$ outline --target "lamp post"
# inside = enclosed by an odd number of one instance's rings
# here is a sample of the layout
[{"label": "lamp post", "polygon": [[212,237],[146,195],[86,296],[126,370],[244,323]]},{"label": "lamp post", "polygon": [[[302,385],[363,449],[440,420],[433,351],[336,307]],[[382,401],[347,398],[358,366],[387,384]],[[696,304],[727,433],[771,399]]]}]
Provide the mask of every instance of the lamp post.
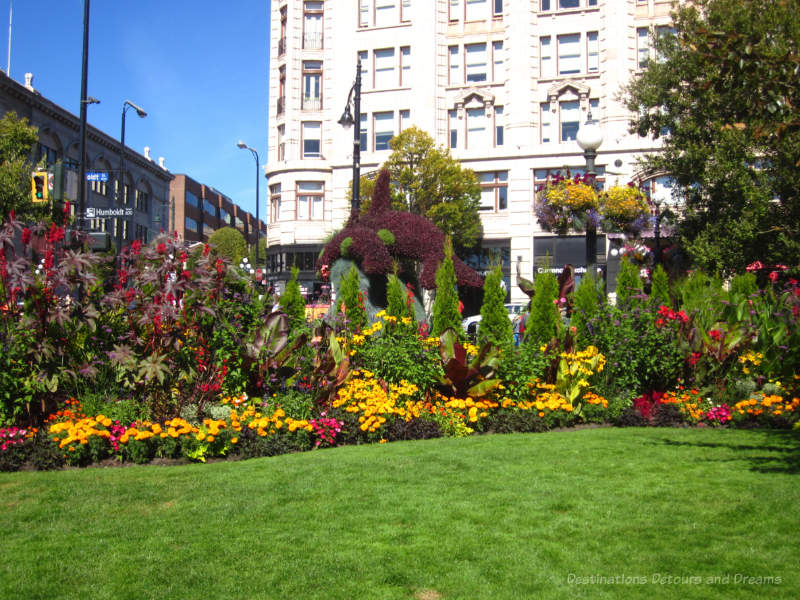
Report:
[{"label": "lamp post", "polygon": [[78,212],[77,227],[79,231],[83,231],[85,222],[86,170],[86,143],[87,99],[88,64],[89,29],[90,0],[84,0],[83,38],[80,106],[80,115],[79,170],[78,193]]},{"label": "lamp post", "polygon": [[[357,61],[357,65],[355,82],[351,88],[348,97],[347,103],[343,114],[338,123],[343,127],[347,128],[355,124],[353,142],[353,161],[351,219],[358,219],[360,211],[360,132],[361,114],[360,110],[361,92],[361,61],[359,56]],[[350,111],[350,105],[352,101],[353,107],[353,115]]]},{"label": "lamp post", "polygon": [[[261,229],[260,224],[260,214],[259,210],[260,200],[260,164],[258,152],[254,148],[247,146],[241,139],[237,143],[237,147],[241,149],[248,149],[252,154],[256,163],[256,227],[257,231],[256,235],[255,268],[258,269],[259,263],[259,250]],[[267,259],[266,252],[265,250],[264,279],[266,279],[266,271]]]},{"label": "lamp post", "polygon": [[[590,178],[591,184],[594,188],[596,173],[595,161],[597,154],[597,150],[603,142],[602,132],[597,121],[592,119],[591,110],[587,114],[587,120],[580,127],[577,133],[576,140],[578,144],[583,151],[586,165],[586,173]],[[597,222],[587,217],[586,232],[586,265],[587,273],[596,283]]]},{"label": "lamp post", "polygon": [[[120,154],[120,162],[119,179],[117,189],[117,201],[121,208],[126,199],[125,194],[125,133],[126,113],[129,108],[133,108],[140,118],[144,118],[148,115],[142,108],[128,100],[123,103],[121,119]],[[122,220],[118,218],[117,225],[117,251],[120,252],[122,245]]]}]

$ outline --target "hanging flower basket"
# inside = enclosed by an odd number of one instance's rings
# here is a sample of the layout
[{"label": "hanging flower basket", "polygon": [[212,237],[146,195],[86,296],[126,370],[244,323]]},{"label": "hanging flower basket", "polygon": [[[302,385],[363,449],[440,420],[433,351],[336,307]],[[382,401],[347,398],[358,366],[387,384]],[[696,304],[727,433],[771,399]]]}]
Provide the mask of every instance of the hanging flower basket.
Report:
[{"label": "hanging flower basket", "polygon": [[594,188],[578,175],[571,179],[557,175],[545,185],[540,187],[537,193],[535,213],[538,221],[542,228],[548,231],[563,235],[570,231],[583,232],[590,223],[597,224],[598,218],[599,198]]},{"label": "hanging flower basket", "polygon": [[600,201],[603,229],[608,232],[615,231],[620,231],[636,236],[647,226],[648,218],[650,213],[646,195],[637,187],[633,183],[624,186],[616,185],[611,187],[602,194]]}]

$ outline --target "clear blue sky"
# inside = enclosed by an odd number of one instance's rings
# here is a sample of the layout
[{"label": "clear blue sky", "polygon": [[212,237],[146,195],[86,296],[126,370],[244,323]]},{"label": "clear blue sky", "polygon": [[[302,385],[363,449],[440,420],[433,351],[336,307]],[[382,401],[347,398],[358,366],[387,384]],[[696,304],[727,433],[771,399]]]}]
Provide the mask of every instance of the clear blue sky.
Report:
[{"label": "clear blue sky", "polygon": [[[258,151],[262,167],[267,161],[267,134],[269,26],[269,0],[90,0],[88,95],[98,98],[102,103],[88,106],[87,122],[115,138],[120,138],[122,105],[126,99],[142,107],[149,115],[141,120],[129,109],[126,119],[126,145],[142,154],[145,146],[151,147],[151,158],[166,157],[166,166],[172,173],[184,173],[198,181],[216,188],[255,215],[256,164],[250,152],[235,147],[239,138]],[[84,0],[13,0],[11,47],[11,78],[23,84],[26,71],[34,73],[34,87],[44,96],[79,116]],[[0,69],[7,70],[9,0],[0,0],[1,49]],[[261,179],[261,219],[265,218],[266,181]]]}]

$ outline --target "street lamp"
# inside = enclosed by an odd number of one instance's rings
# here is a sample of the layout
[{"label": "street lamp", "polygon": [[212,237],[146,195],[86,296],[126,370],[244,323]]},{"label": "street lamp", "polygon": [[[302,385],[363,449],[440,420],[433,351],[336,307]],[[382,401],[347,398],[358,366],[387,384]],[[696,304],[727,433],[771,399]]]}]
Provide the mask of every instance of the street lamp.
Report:
[{"label": "street lamp", "polygon": [[[585,123],[581,124],[576,137],[577,143],[583,151],[586,164],[586,173],[590,178],[591,184],[594,188],[596,173],[595,161],[597,154],[597,150],[603,142],[602,132],[597,121],[593,119],[589,110]],[[591,218],[587,218],[586,231],[586,265],[587,273],[596,283],[597,221]]]},{"label": "street lamp", "polygon": [[[117,201],[121,208],[125,199],[125,133],[126,113],[129,108],[133,108],[140,118],[145,118],[148,114],[141,108],[128,100],[124,100],[122,112],[121,121],[120,154],[120,162],[119,179],[117,189]],[[120,252],[122,245],[122,221],[123,218],[117,218],[117,251]]]},{"label": "street lamp", "polygon": [[[259,212],[260,198],[259,185],[260,187],[260,164],[258,152],[254,148],[247,146],[241,139],[237,143],[237,147],[241,149],[248,149],[252,154],[256,163],[256,226],[257,230],[256,239],[255,266],[258,269],[259,261],[259,250],[261,229],[260,224],[260,216]],[[266,278],[266,267],[267,261],[266,250],[265,252],[264,278]]]},{"label": "street lamp", "polygon": [[88,63],[89,31],[90,0],[84,0],[83,36],[81,82],[80,101],[79,154],[78,209],[77,229],[82,232],[85,223],[86,169],[86,151],[87,101]]},{"label": "street lamp", "polygon": [[[347,128],[355,124],[353,142],[353,168],[351,218],[358,219],[360,208],[360,132],[361,114],[360,110],[361,92],[361,61],[359,56],[357,62],[356,77],[355,82],[351,88],[348,97],[347,103],[343,114],[338,123],[343,127]],[[350,111],[350,105],[352,101],[354,116]]]}]

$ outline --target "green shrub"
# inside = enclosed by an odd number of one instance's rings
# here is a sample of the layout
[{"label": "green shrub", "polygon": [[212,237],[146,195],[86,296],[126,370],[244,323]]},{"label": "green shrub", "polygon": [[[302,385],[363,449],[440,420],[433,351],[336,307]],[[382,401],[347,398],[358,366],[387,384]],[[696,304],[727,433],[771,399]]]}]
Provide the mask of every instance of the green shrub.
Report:
[{"label": "green shrub", "polygon": [[353,241],[352,237],[346,237],[340,244],[340,252],[343,257],[349,256],[349,250],[352,245]]},{"label": "green shrub", "polygon": [[380,238],[384,245],[389,246],[394,245],[396,240],[394,234],[390,231],[386,229],[381,229],[377,231],[377,236]]},{"label": "green shrub", "polygon": [[298,280],[299,269],[293,265],[290,279],[286,284],[284,292],[279,301],[282,310],[286,313],[289,318],[290,324],[290,331],[295,332],[306,324],[305,315],[305,302],[301,294]]},{"label": "green shrub", "polygon": [[483,289],[484,293],[484,299],[481,308],[481,318],[478,331],[478,341],[479,345],[489,342],[495,345],[502,345],[509,344],[513,337],[513,328],[505,304],[506,291],[501,285],[503,276],[501,267],[495,266],[485,278]]},{"label": "green shrub", "polygon": [[536,275],[534,282],[534,295],[531,302],[531,309],[529,317],[526,323],[526,333],[525,342],[538,346],[549,343],[551,339],[557,336],[560,319],[559,309],[555,303],[558,298],[558,284],[556,276],[547,270]]},{"label": "green shrub", "polygon": [[656,305],[664,305],[671,306],[671,300],[669,290],[669,283],[667,274],[661,264],[658,264],[653,271],[652,277],[651,294],[650,293],[651,301]]},{"label": "green shrub", "polygon": [[337,312],[341,311],[344,304],[345,312],[349,327],[354,331],[359,331],[367,325],[367,318],[363,302],[364,302],[363,293],[360,288],[360,280],[358,270],[354,264],[341,281],[337,304]]},{"label": "green shrub", "polygon": [[457,281],[452,259],[453,251],[451,242],[449,238],[445,241],[445,256],[443,261],[439,266],[436,273],[436,294],[433,306],[433,319],[431,335],[438,337],[445,330],[451,328],[463,335],[463,330],[461,326],[461,316],[458,309],[459,301],[456,285]]},{"label": "green shrub", "polygon": [[616,293],[616,305],[622,308],[627,307],[631,296],[638,295],[643,293],[643,284],[639,272],[639,267],[630,261],[627,256],[623,256],[620,265],[620,271],[617,278]]},{"label": "green shrub", "polygon": [[570,319],[570,325],[575,328],[575,337],[581,347],[588,345],[592,342],[591,337],[588,333],[586,326],[587,321],[595,317],[600,309],[600,307],[604,302],[594,280],[591,275],[587,273],[582,279],[573,296],[573,310]]},{"label": "green shrub", "polygon": [[400,279],[394,274],[388,275],[387,290],[387,304],[386,313],[398,319],[408,316],[414,318],[413,312],[406,303],[407,296],[405,287]]}]

